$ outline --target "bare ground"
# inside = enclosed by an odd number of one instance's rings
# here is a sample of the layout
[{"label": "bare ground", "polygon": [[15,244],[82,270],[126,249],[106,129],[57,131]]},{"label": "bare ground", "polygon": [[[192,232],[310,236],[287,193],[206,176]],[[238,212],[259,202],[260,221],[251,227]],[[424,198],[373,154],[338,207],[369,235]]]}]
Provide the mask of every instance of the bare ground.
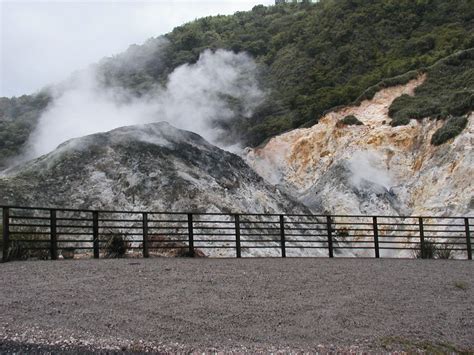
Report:
[{"label": "bare ground", "polygon": [[283,351],[398,351],[474,351],[474,264],[468,261],[440,260],[352,259],[212,259],[154,258],[148,259],[45,261],[13,262],[0,265],[0,353],[24,351],[55,352],[67,350],[74,352],[95,351],[110,349],[130,352],[151,351]]}]

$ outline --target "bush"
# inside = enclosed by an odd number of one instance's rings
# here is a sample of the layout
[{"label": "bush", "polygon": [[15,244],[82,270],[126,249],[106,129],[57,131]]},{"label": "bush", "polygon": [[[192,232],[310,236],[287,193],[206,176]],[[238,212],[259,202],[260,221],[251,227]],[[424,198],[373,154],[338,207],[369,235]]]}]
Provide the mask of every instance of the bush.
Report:
[{"label": "bush", "polygon": [[405,117],[401,118],[399,118],[393,119],[390,123],[391,126],[394,127],[408,125],[410,123],[410,119]]},{"label": "bush", "polygon": [[425,240],[423,244],[420,245],[420,248],[416,248],[414,252],[416,258],[419,259],[434,259],[436,255],[437,250],[437,246],[434,242],[429,240]]},{"label": "bush", "polygon": [[127,251],[129,248],[129,244],[126,240],[122,235],[110,235],[105,246],[105,257],[108,258],[121,258],[125,256]]},{"label": "bush", "polygon": [[436,253],[436,257],[439,259],[451,259],[454,257],[453,254],[453,247],[452,247],[447,244],[443,244],[443,245],[437,248]]},{"label": "bush", "polygon": [[20,240],[10,240],[10,246],[7,253],[6,260],[11,261],[19,261],[26,260],[30,258],[35,258],[41,260],[46,260],[50,258],[50,251],[48,247],[44,247],[44,249],[40,249],[32,250],[27,248],[29,247],[28,243]]},{"label": "bush", "polygon": [[444,143],[460,134],[467,125],[468,121],[467,117],[452,117],[446,121],[444,125],[434,133],[431,139],[431,144],[437,146],[438,146]]},{"label": "bush", "polygon": [[343,126],[358,125],[363,125],[363,124],[356,116],[352,115],[348,115],[339,121],[338,124],[339,127]]},{"label": "bush", "polygon": [[415,257],[421,259],[451,259],[454,257],[453,252],[453,247],[448,244],[437,244],[431,240],[425,240],[423,244],[420,248],[416,248],[414,251]]},{"label": "bush", "polygon": [[6,260],[10,261],[19,260],[27,260],[29,257],[29,252],[25,247],[24,243],[17,241],[14,240],[10,242],[10,246],[7,252]]}]

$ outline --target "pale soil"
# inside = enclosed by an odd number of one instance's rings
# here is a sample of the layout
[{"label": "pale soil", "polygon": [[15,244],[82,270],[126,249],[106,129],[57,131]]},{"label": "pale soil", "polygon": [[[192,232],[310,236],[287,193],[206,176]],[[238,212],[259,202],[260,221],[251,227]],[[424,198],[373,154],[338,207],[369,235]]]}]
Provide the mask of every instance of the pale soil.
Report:
[{"label": "pale soil", "polygon": [[409,350],[474,351],[474,264],[468,261],[440,260],[344,259],[213,259],[153,258],[148,259],[45,261],[11,262],[0,265],[0,353],[17,352],[99,351],[105,349],[136,351],[183,351],[228,350],[253,352],[260,351],[354,351]]}]

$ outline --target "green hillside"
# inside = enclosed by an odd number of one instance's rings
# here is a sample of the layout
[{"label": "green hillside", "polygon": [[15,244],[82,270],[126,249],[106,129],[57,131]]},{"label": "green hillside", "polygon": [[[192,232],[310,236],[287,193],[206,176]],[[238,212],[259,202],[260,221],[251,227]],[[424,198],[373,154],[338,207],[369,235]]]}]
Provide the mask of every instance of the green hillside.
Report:
[{"label": "green hillside", "polygon": [[[219,16],[203,18],[176,28],[164,37],[170,42],[158,52],[141,51],[137,45],[128,50],[146,57],[133,67],[120,65],[119,56],[100,62],[103,83],[107,85],[118,85],[132,90],[138,95],[142,95],[156,83],[165,83],[168,75],[179,65],[195,62],[203,50],[223,48],[237,52],[246,51],[256,59],[260,69],[259,82],[269,93],[266,101],[256,111],[251,118],[239,117],[228,127],[230,137],[236,137],[249,145],[258,145],[269,137],[295,127],[312,124],[328,109],[353,102],[368,88],[385,79],[430,66],[453,53],[474,47],[474,0],[322,0],[316,4],[289,4],[269,7],[259,6],[248,12],[239,12],[231,16]],[[443,72],[434,75],[428,90],[420,89],[420,94],[429,96],[434,93],[440,98],[451,97],[451,103],[433,108],[434,100],[409,101],[412,112],[401,105],[392,111],[400,124],[408,117],[416,118],[425,113],[442,118],[453,114],[460,115],[472,110],[473,81],[472,54],[468,54],[445,65],[457,73],[450,85],[442,86]],[[20,116],[13,110],[11,100],[3,99],[0,103],[0,116],[1,132],[24,132],[13,124]],[[0,160],[18,149],[21,138],[0,142]],[[26,112],[32,126],[43,106],[32,98],[20,98],[30,104]],[[148,45],[162,38],[149,40]],[[400,80],[405,80],[410,76],[403,76]]]}]

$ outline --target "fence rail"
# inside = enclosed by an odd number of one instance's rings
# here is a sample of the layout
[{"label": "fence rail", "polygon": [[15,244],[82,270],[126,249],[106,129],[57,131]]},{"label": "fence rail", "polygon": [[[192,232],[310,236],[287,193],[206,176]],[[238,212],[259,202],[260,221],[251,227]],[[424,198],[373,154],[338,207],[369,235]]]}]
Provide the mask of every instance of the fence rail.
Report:
[{"label": "fence rail", "polygon": [[474,217],[390,216],[272,214],[251,213],[247,214],[206,213],[94,210],[0,206],[2,210],[2,261],[8,261],[14,259],[31,257],[56,259],[69,253],[97,258],[105,256],[114,237],[124,242],[130,255],[148,257],[155,255],[170,254],[171,250],[175,255],[240,257],[264,256],[283,257],[292,256],[335,257],[339,256],[386,257],[454,258],[472,260],[471,228]]}]

